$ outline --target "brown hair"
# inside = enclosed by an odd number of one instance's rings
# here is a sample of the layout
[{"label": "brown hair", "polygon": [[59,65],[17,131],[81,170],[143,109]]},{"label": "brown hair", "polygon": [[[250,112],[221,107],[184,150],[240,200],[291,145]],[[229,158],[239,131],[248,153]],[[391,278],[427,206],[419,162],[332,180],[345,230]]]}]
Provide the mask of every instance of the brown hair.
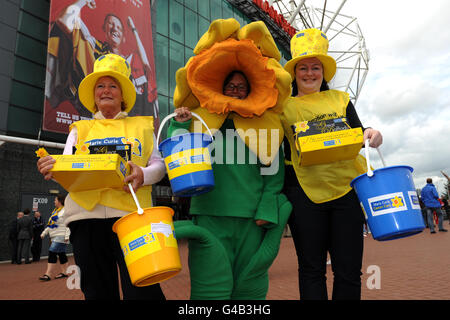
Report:
[{"label": "brown hair", "polygon": [[59,202],[64,206],[66,195],[60,194],[59,193],[56,197],[58,201]]}]

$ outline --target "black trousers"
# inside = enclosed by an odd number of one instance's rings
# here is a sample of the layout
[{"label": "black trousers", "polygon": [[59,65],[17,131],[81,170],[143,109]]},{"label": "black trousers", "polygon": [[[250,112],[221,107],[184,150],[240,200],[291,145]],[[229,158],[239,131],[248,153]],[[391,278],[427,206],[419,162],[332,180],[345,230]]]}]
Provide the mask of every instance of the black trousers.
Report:
[{"label": "black trousers", "polygon": [[11,263],[13,263],[13,264],[18,262],[17,255],[18,251],[17,249],[18,242],[17,238],[10,238],[9,241],[10,250],[11,258]]},{"label": "black trousers", "polygon": [[40,234],[42,233],[36,232],[35,231],[33,238],[33,242],[31,246],[31,251],[34,263],[35,262],[40,261],[40,259],[42,248],[42,239],[40,238]]},{"label": "black trousers", "polygon": [[291,187],[284,189],[289,200],[293,205],[293,211],[288,222],[290,227],[298,258],[300,299],[307,300],[319,300],[328,299],[326,281],[326,272],[327,250],[330,254],[334,277],[332,299],[341,300],[347,299],[358,300],[361,296],[361,274],[363,251],[363,229],[364,217],[356,194],[353,190],[341,198],[321,204],[315,204],[308,198],[300,186],[294,188]]},{"label": "black trousers", "polygon": [[48,254],[48,263],[56,264],[57,262],[58,256],[59,258],[60,264],[62,265],[68,262],[68,260],[67,256],[65,252],[60,252],[56,253],[56,252],[49,251]]},{"label": "black trousers", "polygon": [[112,230],[112,226],[118,219],[114,218],[112,219],[88,219],[71,222],[68,226],[71,232],[70,239],[73,249],[75,262],[80,269],[81,274],[80,285],[86,300],[103,299],[112,300],[116,300],[120,299],[118,275],[118,268],[120,273],[121,287],[124,300],[166,300],[159,284],[143,287],[137,287],[132,285],[117,235]]}]

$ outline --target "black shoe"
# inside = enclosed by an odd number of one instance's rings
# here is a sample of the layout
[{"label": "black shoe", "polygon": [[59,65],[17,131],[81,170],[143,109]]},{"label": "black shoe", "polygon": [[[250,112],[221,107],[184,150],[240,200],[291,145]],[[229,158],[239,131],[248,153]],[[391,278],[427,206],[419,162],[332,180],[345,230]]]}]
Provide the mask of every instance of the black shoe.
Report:
[{"label": "black shoe", "polygon": [[46,274],[42,275],[44,276],[39,277],[39,280],[42,281],[49,281],[52,279]]},{"label": "black shoe", "polygon": [[432,231],[429,233],[434,234],[436,233],[436,231]]},{"label": "black shoe", "polygon": [[449,230],[445,229],[439,229],[440,232],[446,232]]},{"label": "black shoe", "polygon": [[32,264],[30,263],[32,262],[29,261],[25,262],[25,264]]}]

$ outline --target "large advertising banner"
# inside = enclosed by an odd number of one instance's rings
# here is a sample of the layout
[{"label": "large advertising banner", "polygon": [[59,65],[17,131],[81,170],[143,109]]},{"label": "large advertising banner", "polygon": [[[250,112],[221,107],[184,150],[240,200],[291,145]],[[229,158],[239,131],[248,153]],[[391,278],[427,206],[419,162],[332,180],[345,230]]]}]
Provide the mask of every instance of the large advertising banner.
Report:
[{"label": "large advertising banner", "polygon": [[50,18],[45,91],[45,97],[43,129],[52,132],[68,133],[70,124],[75,121],[92,118],[92,114],[81,104],[78,98],[78,87],[83,78],[88,74],[92,72],[95,59],[104,54],[111,53],[119,54],[127,60],[131,67],[131,79],[135,86],[137,95],[136,104],[129,114],[131,116],[145,115],[155,117],[155,127],[159,127],[158,108],[152,34],[151,11],[150,0],[52,0],[50,7]]}]

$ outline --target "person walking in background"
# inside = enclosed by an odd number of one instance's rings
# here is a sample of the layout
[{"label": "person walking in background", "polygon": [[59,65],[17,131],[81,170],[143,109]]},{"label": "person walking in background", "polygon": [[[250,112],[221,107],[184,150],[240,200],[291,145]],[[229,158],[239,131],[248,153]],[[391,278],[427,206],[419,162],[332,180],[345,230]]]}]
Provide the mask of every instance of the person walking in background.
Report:
[{"label": "person walking in background", "polygon": [[9,228],[9,237],[8,237],[10,249],[11,257],[11,262],[12,264],[16,264],[18,262],[17,257],[17,245],[18,239],[17,241],[18,229],[18,225],[17,223],[20,218],[22,218],[24,214],[20,211],[21,212],[17,212],[17,214],[15,218],[11,221]]},{"label": "person walking in background", "polygon": [[24,214],[23,218],[20,218],[17,223],[17,236],[18,242],[17,247],[18,245],[17,252],[17,264],[21,264],[22,254],[25,260],[25,264],[32,263],[29,261],[30,255],[30,247],[31,241],[33,234],[32,222],[32,218],[30,215],[30,209],[26,208],[23,212]]},{"label": "person walking in background", "polygon": [[66,254],[66,246],[68,242],[70,234],[70,230],[66,226],[64,222],[64,206],[65,196],[60,194],[56,196],[54,201],[55,207],[48,221],[47,226],[40,236],[41,241],[46,235],[49,235],[51,240],[48,256],[48,263],[46,273],[38,279],[42,281],[50,281],[53,274],[55,274],[57,259],[58,255],[61,267],[61,272],[55,276],[55,279],[63,278],[67,277],[66,272],[68,261]]},{"label": "person walking in background", "polygon": [[435,210],[438,217],[438,227],[439,231],[443,232],[447,232],[447,230],[443,228],[443,214],[440,201],[439,203],[439,195],[433,183],[431,178],[426,179],[427,185],[422,189],[421,193],[421,197],[424,204],[426,208],[427,214],[427,219],[431,234],[436,233],[434,224],[433,219],[433,213]]},{"label": "person walking in background", "polygon": [[40,236],[44,229],[44,222],[39,211],[35,211],[33,219],[32,221],[33,229],[33,241],[31,247],[31,251],[33,259],[33,262],[37,262],[40,261],[41,252],[42,248],[42,239]]}]

